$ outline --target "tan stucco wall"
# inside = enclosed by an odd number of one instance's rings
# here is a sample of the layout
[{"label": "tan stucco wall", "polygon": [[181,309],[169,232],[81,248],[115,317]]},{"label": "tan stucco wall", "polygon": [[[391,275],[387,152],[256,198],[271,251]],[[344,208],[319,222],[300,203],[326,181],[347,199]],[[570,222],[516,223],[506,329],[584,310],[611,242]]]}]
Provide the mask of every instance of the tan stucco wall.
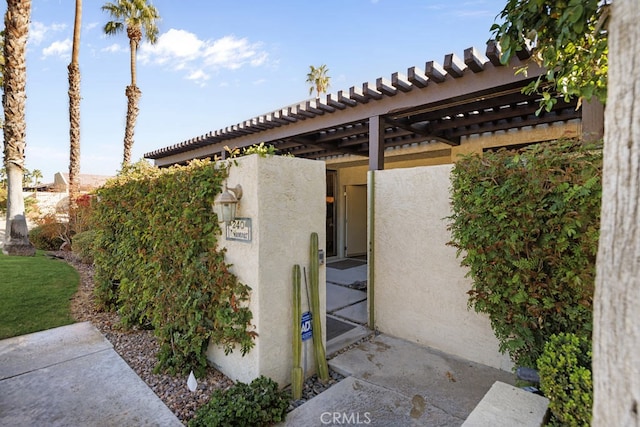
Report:
[{"label": "tan stucco wall", "polygon": [[[229,188],[239,184],[243,187],[243,195],[238,207],[237,217],[251,218],[253,231],[251,243],[221,239],[221,245],[227,248],[226,260],[233,265],[231,270],[239,277],[240,281],[252,287],[250,307],[254,316],[253,323],[259,336],[255,341],[255,347],[243,358],[238,351],[226,356],[220,347],[210,346],[208,356],[211,363],[232,379],[249,382],[260,375],[268,376],[283,386],[290,383],[290,375],[292,364],[292,269],[295,264],[305,267],[308,274],[310,233],[318,233],[321,250],[325,251],[325,167],[324,162],[279,156],[263,158],[253,155],[238,159],[238,165],[231,168],[228,182]],[[320,265],[320,309],[324,314],[326,305],[326,265]],[[303,289],[303,312],[307,310],[306,295]],[[307,356],[309,366],[313,366],[313,356],[310,352]],[[323,336],[327,326],[323,317]]]},{"label": "tan stucco wall", "polygon": [[522,144],[527,144],[536,142],[549,141],[564,138],[575,138],[581,135],[582,128],[580,120],[573,120],[568,122],[539,125],[531,128],[515,129],[504,131],[469,136],[463,138],[459,146],[452,147],[451,158],[453,162],[457,161],[460,155],[472,153],[482,153],[484,149],[491,148],[512,146]]},{"label": "tan stucco wall", "polygon": [[470,280],[465,277],[466,271],[460,266],[455,249],[446,245],[450,238],[444,218],[450,215],[449,194],[451,165],[396,169],[374,172],[375,192],[375,230],[374,297],[376,326],[381,332],[429,346],[463,358],[505,370],[511,369],[512,365],[507,355],[501,355],[498,351],[498,342],[493,333],[488,318],[467,309],[467,291],[471,288]]}]

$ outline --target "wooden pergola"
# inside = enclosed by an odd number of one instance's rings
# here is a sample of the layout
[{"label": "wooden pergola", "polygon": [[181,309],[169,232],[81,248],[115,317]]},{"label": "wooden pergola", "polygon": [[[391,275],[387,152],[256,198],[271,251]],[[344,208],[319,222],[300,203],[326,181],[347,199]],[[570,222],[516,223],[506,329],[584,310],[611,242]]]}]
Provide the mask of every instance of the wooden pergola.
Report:
[{"label": "wooden pergola", "polygon": [[[462,59],[452,53],[445,56],[443,63],[428,61],[423,69],[412,67],[404,74],[397,72],[392,74],[389,79],[383,78],[315,99],[310,99],[183,142],[147,153],[144,157],[155,161],[159,167],[183,162],[196,158],[217,157],[226,158],[225,146],[243,148],[262,142],[273,145],[280,154],[289,153],[297,157],[322,160],[351,155],[368,157],[369,170],[384,170],[384,151],[415,143],[438,142],[453,146],[459,145],[463,137],[581,119],[583,134],[601,138],[603,130],[603,108],[596,104],[584,104],[578,109],[576,99],[567,102],[560,95],[551,111],[538,112],[540,96],[523,94],[522,88],[545,73],[524,50],[507,65],[500,64],[500,53],[496,43],[489,42],[484,55],[474,48],[465,49]],[[515,73],[516,69],[527,66],[527,73]]]}]

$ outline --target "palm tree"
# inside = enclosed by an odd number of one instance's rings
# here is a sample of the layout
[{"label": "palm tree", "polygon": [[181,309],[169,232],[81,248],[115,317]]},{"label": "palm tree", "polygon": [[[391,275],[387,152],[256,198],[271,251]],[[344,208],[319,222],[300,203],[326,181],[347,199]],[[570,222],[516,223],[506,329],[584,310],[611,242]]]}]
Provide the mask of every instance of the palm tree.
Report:
[{"label": "palm tree", "polygon": [[26,187],[30,185],[32,181],[32,177],[31,173],[32,172],[27,169],[25,169],[23,170],[22,181],[22,187]]},{"label": "palm tree", "polygon": [[118,1],[106,3],[101,9],[109,14],[114,19],[106,23],[103,31],[108,35],[114,35],[126,30],[130,45],[131,84],[127,87],[125,93],[128,99],[124,143],[123,165],[130,164],[131,149],[134,142],[134,128],[139,111],[138,104],[141,92],[136,85],[136,53],[139,45],[144,35],[151,44],[155,44],[158,34],[157,21],[160,17],[156,8],[145,0],[116,0]]},{"label": "palm tree", "polygon": [[38,169],[34,169],[31,173],[31,175],[30,176],[33,181],[34,186],[36,186],[42,182],[40,181],[43,177],[43,176],[42,172]]},{"label": "palm tree", "polygon": [[37,194],[38,190],[37,187],[41,182],[41,178],[43,177],[42,173],[39,169],[35,169],[31,171],[30,178],[31,179],[32,179],[34,191],[34,197],[37,198]]},{"label": "palm tree", "polygon": [[329,70],[324,64],[317,68],[310,64],[310,71],[307,75],[307,79],[306,82],[310,84],[309,92],[310,96],[314,90],[317,92],[317,96],[319,99],[320,94],[326,92],[330,84],[329,85],[330,78],[327,74]]},{"label": "palm tree", "polygon": [[80,153],[80,85],[81,77],[79,65],[80,33],[81,28],[82,6],[82,0],[76,0],[75,5],[75,13],[73,37],[73,43],[71,61],[68,67],[69,94],[70,144],[69,179],[69,221],[73,224],[77,207],[77,199],[79,195]]},{"label": "palm tree", "polygon": [[26,48],[31,8],[31,2],[27,0],[7,0],[7,7],[5,15],[5,34],[3,55],[5,59],[3,74],[3,104],[5,119],[4,130],[4,159],[8,182],[8,191],[5,242],[3,248],[4,254],[30,256],[35,255],[35,249],[28,239],[28,234],[22,190],[22,180],[25,169],[25,158],[24,154],[26,143],[25,137],[26,131],[25,113],[26,95]]}]

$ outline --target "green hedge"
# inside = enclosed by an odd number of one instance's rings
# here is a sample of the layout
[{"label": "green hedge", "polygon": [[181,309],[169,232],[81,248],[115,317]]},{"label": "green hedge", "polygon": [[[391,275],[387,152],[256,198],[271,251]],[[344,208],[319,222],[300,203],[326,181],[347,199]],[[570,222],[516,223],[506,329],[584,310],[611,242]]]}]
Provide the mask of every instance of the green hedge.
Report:
[{"label": "green hedge", "polygon": [[239,345],[243,355],[252,348],[255,333],[249,330],[252,315],[247,306],[250,288],[237,280],[225,262],[225,253],[216,246],[221,231],[211,205],[227,174],[227,169],[206,160],[164,169],[153,168],[143,161],[128,167],[116,178],[97,191],[97,199],[90,223],[95,227],[94,253],[96,292],[99,302],[106,307],[117,307],[124,323],[130,325],[138,323],[152,326],[160,340],[159,369],[185,373],[192,369],[201,374],[207,364],[206,351],[209,341],[223,346],[227,353]]},{"label": "green hedge", "polygon": [[593,403],[593,388],[591,366],[592,360],[591,341],[584,337],[578,337],[573,334],[560,334],[551,336],[549,342],[545,345],[543,353],[537,362],[540,378],[541,390],[550,401],[549,407],[553,416],[548,424],[560,426],[590,426]]},{"label": "green hedge", "polygon": [[577,141],[563,141],[530,146],[517,152],[503,150],[465,157],[456,164],[452,172],[452,215],[449,219],[453,246],[457,247],[462,265],[469,268],[469,275],[473,281],[469,303],[476,311],[488,314],[502,351],[508,351],[516,365],[534,367],[546,341],[555,333],[572,332],[581,337],[589,337],[592,326],[592,307],[600,212],[602,161],[602,145],[586,146]]},{"label": "green hedge", "polygon": [[73,236],[72,245],[72,251],[79,257],[80,261],[86,264],[93,264],[94,244],[96,232],[95,230],[87,230],[76,234]]}]

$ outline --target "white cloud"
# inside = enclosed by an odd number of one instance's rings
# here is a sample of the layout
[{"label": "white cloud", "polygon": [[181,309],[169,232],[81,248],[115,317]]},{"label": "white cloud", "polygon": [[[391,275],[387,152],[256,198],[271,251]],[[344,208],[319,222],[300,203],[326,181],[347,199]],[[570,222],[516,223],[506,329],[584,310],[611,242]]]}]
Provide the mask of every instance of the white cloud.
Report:
[{"label": "white cloud", "polygon": [[210,73],[224,69],[235,70],[247,65],[254,67],[260,66],[266,63],[268,58],[268,53],[262,49],[262,43],[251,43],[245,38],[241,39],[231,35],[215,40],[201,40],[194,34],[184,30],[171,29],[165,33],[159,36],[156,44],[143,43],[140,48],[139,58],[142,63],[160,65],[178,71],[185,71],[186,78],[202,85],[210,77]]},{"label": "white cloud", "polygon": [[206,47],[203,55],[205,64],[209,65],[215,68],[220,68],[237,69],[248,63],[253,66],[258,66],[263,64],[266,60],[267,56],[266,52],[259,51],[261,44],[259,43],[250,44],[246,38],[238,39],[233,36],[226,36],[215,41]]},{"label": "white cloud", "polygon": [[101,49],[101,51],[106,52],[113,53],[124,52],[128,50],[123,47],[117,43],[115,43]]},{"label": "white cloud", "polygon": [[176,59],[186,61],[195,59],[199,56],[199,52],[204,43],[200,40],[192,33],[182,30],[169,29],[169,31],[159,36],[156,44],[143,43],[140,49],[140,60],[147,62],[152,62],[158,64],[163,64]]},{"label": "white cloud", "polygon": [[204,72],[205,71],[199,69],[192,72],[186,77],[187,79],[195,82],[199,85],[201,86],[205,86],[205,82],[210,79],[210,76]]},{"label": "white cloud", "polygon": [[72,47],[72,43],[71,39],[67,39],[60,41],[56,41],[52,43],[47,47],[42,50],[43,58],[46,58],[52,56],[58,57],[62,59],[69,59]]},{"label": "white cloud", "polygon": [[37,45],[41,44],[47,37],[50,33],[56,33],[62,31],[66,29],[67,25],[63,23],[62,24],[54,23],[50,25],[46,25],[41,22],[35,21],[31,23],[29,29],[28,39],[30,43]]},{"label": "white cloud", "polygon": [[100,23],[96,22],[93,22],[83,26],[85,30],[90,31],[94,29],[95,28],[100,26]]}]

